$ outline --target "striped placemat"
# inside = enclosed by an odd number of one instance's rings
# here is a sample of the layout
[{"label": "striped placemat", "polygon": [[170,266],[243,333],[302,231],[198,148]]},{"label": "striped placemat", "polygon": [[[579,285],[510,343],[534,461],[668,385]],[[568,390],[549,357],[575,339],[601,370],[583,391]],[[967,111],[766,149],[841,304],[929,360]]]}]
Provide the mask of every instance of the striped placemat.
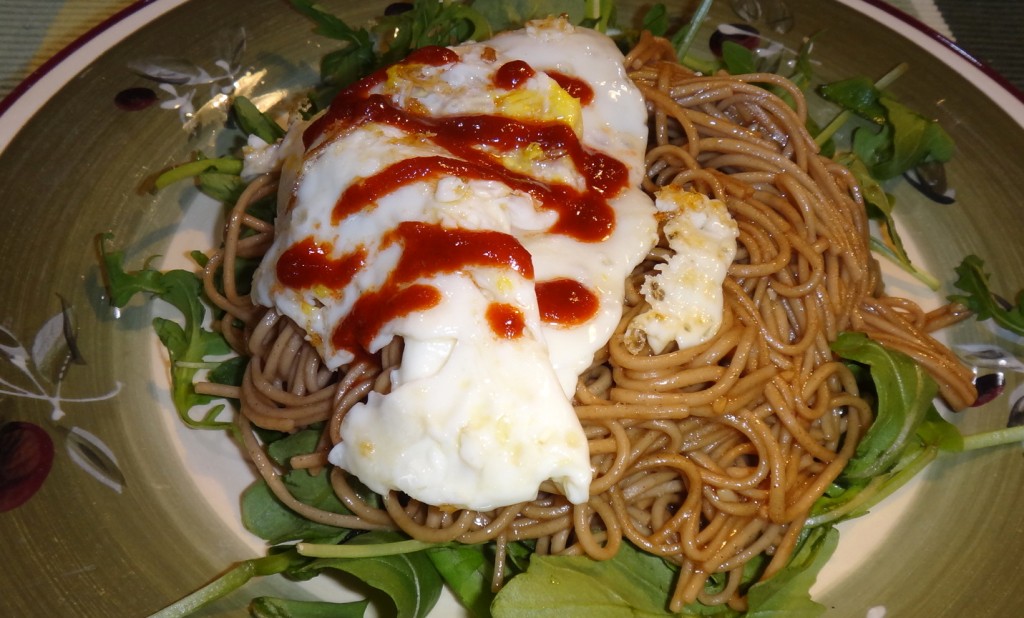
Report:
[{"label": "striped placemat", "polygon": [[133,0],[0,0],[0,98],[11,91],[16,85],[44,62],[86,32],[123,8],[131,4]]},{"label": "striped placemat", "polygon": [[957,44],[973,56],[995,69],[1020,90],[1024,92],[1024,0],[935,0],[935,4],[951,27]]}]

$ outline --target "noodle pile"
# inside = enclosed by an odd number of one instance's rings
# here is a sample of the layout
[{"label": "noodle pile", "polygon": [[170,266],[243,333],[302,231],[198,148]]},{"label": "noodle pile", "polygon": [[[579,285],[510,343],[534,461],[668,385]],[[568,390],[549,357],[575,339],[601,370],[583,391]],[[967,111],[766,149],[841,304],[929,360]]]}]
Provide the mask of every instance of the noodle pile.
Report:
[{"label": "noodle pile", "polygon": [[[225,243],[205,268],[206,294],[228,314],[219,325],[237,352],[251,357],[241,388],[197,384],[199,391],[241,399],[240,424],[248,452],[276,496],[302,516],[326,524],[355,529],[400,529],[414,538],[434,542],[497,543],[495,586],[500,585],[506,542],[536,538],[537,553],[611,558],[624,539],[681,567],[669,607],[676,612],[693,600],[745,609],[738,587],[745,562],[762,553],[771,557],[763,577],[769,577],[787,563],[811,506],[841,472],[874,417],[849,370],[831,354],[829,343],[843,330],[856,330],[919,361],[940,384],[940,394],[957,410],[976,399],[970,373],[928,333],[962,317],[954,306],[927,313],[908,300],[884,296],[877,267],[869,252],[866,210],[850,172],[820,155],[804,128],[804,97],[794,85],[775,74],[697,76],[677,63],[669,43],[646,34],[626,58],[627,68],[648,102],[652,121],[645,190],[672,183],[723,200],[739,226],[739,250],[724,286],[724,321],[716,337],[700,346],[653,355],[644,343],[623,339],[631,318],[647,308],[639,290],[645,275],[667,258],[667,243],[655,248],[628,279],[624,315],[613,337],[578,383],[574,405],[588,437],[594,476],[589,503],[573,506],[548,482],[536,500],[483,513],[437,508],[392,492],[377,506],[344,471],[328,466],[326,458],[346,411],[373,390],[387,392],[389,370],[401,361],[401,341],[394,342],[377,357],[358,359],[337,373],[327,370],[299,327],[271,309],[253,306],[231,266],[236,259],[260,257],[273,240],[273,227],[246,213],[251,203],[275,195],[276,179],[269,175],[252,182],[228,218]],[[334,514],[303,504],[290,495],[251,426],[291,432],[319,422],[325,427],[316,451],[291,461],[293,468],[328,468],[333,489],[352,515]],[[705,592],[705,583],[713,573],[727,573],[727,584],[716,593]],[[766,83],[783,90],[796,102],[793,109],[763,87]]]}]

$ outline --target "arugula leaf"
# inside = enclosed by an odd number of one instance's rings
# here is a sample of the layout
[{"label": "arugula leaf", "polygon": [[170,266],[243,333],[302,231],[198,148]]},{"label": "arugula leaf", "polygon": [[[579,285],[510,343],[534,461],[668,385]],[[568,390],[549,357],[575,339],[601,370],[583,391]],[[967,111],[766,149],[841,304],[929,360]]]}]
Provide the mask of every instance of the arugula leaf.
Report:
[{"label": "arugula leaf", "polygon": [[246,187],[246,183],[239,175],[222,173],[213,171],[206,171],[197,175],[196,179],[199,190],[211,198],[226,204],[232,204],[237,201]]},{"label": "arugula leaf", "polygon": [[877,408],[876,417],[859,443],[854,455],[841,475],[848,479],[865,479],[880,475],[893,466],[925,417],[938,391],[937,385],[924,369],[908,356],[885,348],[862,333],[842,332],[831,346],[834,352],[843,358],[869,365],[877,396]]},{"label": "arugula leaf", "polygon": [[941,417],[933,403],[937,388],[934,382],[914,360],[901,353],[888,349],[860,333],[841,333],[832,349],[841,356],[857,363],[851,366],[859,382],[863,382],[865,368],[869,368],[870,384],[862,384],[863,393],[877,398],[877,415],[872,425],[863,437],[854,457],[836,482],[814,505],[806,525],[810,527],[858,517],[912,479],[943,450],[956,452],[964,449],[964,439],[957,428]]},{"label": "arugula leaf", "polygon": [[823,614],[826,608],[811,599],[809,592],[822,568],[834,552],[838,543],[839,533],[835,528],[830,526],[815,528],[805,532],[805,537],[792,555],[788,564],[766,581],[756,583],[749,589],[747,618],[766,618],[780,616],[791,618],[814,618]]},{"label": "arugula leaf", "polygon": [[871,169],[876,178],[882,179],[895,178],[925,162],[945,162],[951,159],[954,153],[954,144],[952,139],[937,121],[927,119],[904,105],[889,97],[883,96],[879,101],[886,109],[889,122],[893,129],[892,146],[884,155],[870,160],[874,162]]},{"label": "arugula leaf", "polygon": [[239,356],[225,360],[209,371],[206,377],[209,382],[225,385],[241,386],[245,370],[248,364],[248,358]]},{"label": "arugula leaf", "polygon": [[[297,540],[329,544],[338,542],[350,534],[349,530],[314,522],[297,514],[279,501],[264,481],[260,480],[246,489],[241,498],[242,522],[246,529],[273,544]],[[301,500],[315,506],[336,512],[341,512],[338,499],[330,500],[325,493],[324,486],[330,487],[326,473],[314,476],[304,471],[300,474],[293,471],[288,473],[287,485]]]},{"label": "arugula leaf", "polygon": [[[793,73],[789,79],[802,91],[807,89],[813,80],[815,72],[812,60],[812,55],[816,38],[819,34],[814,34],[806,38],[799,49],[796,57],[794,60]],[[812,118],[808,117],[808,123],[812,122]]]},{"label": "arugula leaf", "polygon": [[374,53],[371,47],[350,47],[326,53],[320,60],[321,86],[311,95],[315,107],[313,111],[326,108],[328,104],[338,90],[356,81],[368,73],[375,64]]},{"label": "arugula leaf", "polygon": [[936,407],[932,404],[926,412],[924,419],[918,427],[916,432],[917,436],[925,445],[937,447],[940,451],[953,452],[959,452],[965,449],[964,437],[956,426],[942,418]]},{"label": "arugula leaf", "polygon": [[[292,572],[297,576],[308,576],[324,569],[334,569],[354,576],[366,584],[387,594],[396,607],[398,618],[422,618],[427,616],[440,597],[443,581],[425,551],[351,559],[345,558],[318,558]],[[391,543],[406,538],[394,532],[368,532],[352,539],[349,544],[355,545],[368,544],[372,545]]]},{"label": "arugula leaf", "polygon": [[430,45],[453,45],[469,39],[483,40],[491,36],[491,26],[481,13],[468,5],[456,2],[440,2],[436,0],[415,0],[410,10],[382,17],[370,28],[353,28],[336,16],[326,11],[312,0],[290,0],[293,7],[315,23],[315,33],[341,41],[345,44],[341,49],[332,51],[322,57],[320,67],[322,86],[310,96],[315,110],[324,108],[338,91],[375,70],[404,58],[411,50]]},{"label": "arugula leaf", "polygon": [[284,483],[292,495],[305,504],[313,505],[319,508],[336,513],[349,514],[348,509],[344,507],[337,497],[330,484],[329,475],[326,470],[315,473],[303,469],[290,471],[284,478]]},{"label": "arugula leaf", "polygon": [[314,0],[290,0],[291,6],[301,13],[313,22],[315,26],[313,32],[322,36],[342,41],[356,47],[366,47],[370,46],[369,33],[363,28],[353,29],[342,20],[334,15],[326,11]]},{"label": "arugula leaf", "polygon": [[728,72],[733,75],[749,74],[757,72],[756,60],[752,51],[733,41],[727,40],[722,43],[722,58]]},{"label": "arugula leaf", "polygon": [[939,451],[937,446],[924,444],[916,439],[908,443],[893,466],[885,473],[866,479],[853,480],[842,478],[832,485],[826,493],[816,501],[805,524],[808,529],[862,516],[868,513],[870,509],[914,478],[930,463],[935,459]]},{"label": "arugula leaf", "polygon": [[322,36],[342,41],[346,45],[342,48],[325,54],[320,60],[320,76],[323,83],[319,90],[311,96],[317,109],[322,109],[333,97],[333,93],[371,72],[375,63],[375,55],[369,31],[364,28],[353,29],[342,20],[324,10],[314,0],[290,0],[291,6],[312,21],[315,26],[313,32]]},{"label": "arugula leaf", "polygon": [[[1018,443],[1024,440],[1024,427],[1013,427],[967,435],[942,417],[932,402],[934,382],[920,379],[924,370],[908,367],[917,363],[899,352],[889,350],[858,333],[842,333],[833,348],[839,355],[870,365],[870,377],[878,398],[878,416],[866,435],[855,457],[837,481],[815,504],[806,525],[812,527],[865,515],[868,510],[911,480],[942,452],[959,452]],[[864,365],[852,365],[855,370]],[[865,392],[871,389],[865,384]],[[878,457],[877,465],[872,459]]]},{"label": "arugula leaf", "polygon": [[508,543],[506,546],[506,556],[510,566],[516,573],[525,571],[528,567],[530,558],[533,554],[535,549],[535,544],[531,541],[524,541],[522,542]]},{"label": "arugula leaf", "polygon": [[[858,77],[819,86],[817,92],[824,98],[880,127],[877,131],[871,132],[866,126],[854,130],[853,149],[868,167],[872,176],[879,181],[897,177],[925,162],[946,162],[953,156],[954,146],[952,139],[936,121],[927,119],[884,93],[879,86],[862,77]],[[878,82],[886,83],[892,80],[894,71]]]},{"label": "arugula leaf", "polygon": [[492,606],[494,618],[528,615],[539,618],[562,618],[568,615],[585,615],[597,617],[630,616],[671,616],[666,607],[666,591],[671,589],[676,572],[661,559],[639,551],[627,543],[623,543],[616,557],[606,561],[595,561],[587,557],[532,556],[528,570],[511,579],[498,594]]},{"label": "arugula leaf", "polygon": [[155,296],[175,307],[183,317],[184,325],[162,318],[154,318],[153,325],[159,338],[167,349],[171,365],[172,397],[177,411],[183,422],[193,428],[215,429],[234,428],[233,422],[215,420],[223,406],[215,406],[199,419],[192,418],[192,408],[212,402],[214,398],[196,393],[193,380],[200,369],[213,369],[220,363],[210,358],[228,354],[232,351],[221,334],[204,328],[206,309],[202,301],[202,284],[195,273],[180,269],[163,272],[146,266],[136,271],[125,271],[123,252],[109,250],[107,246],[113,238],[111,234],[103,234],[99,240],[99,251],[112,305],[124,308],[136,294],[146,294]]},{"label": "arugula leaf", "polygon": [[978,320],[992,319],[1001,327],[1018,335],[1024,336],[1024,288],[1017,292],[1014,305],[996,296],[989,287],[989,274],[984,271],[984,260],[973,254],[967,256],[955,270],[958,276],[954,286],[967,294],[952,294],[947,298],[953,302],[959,302],[974,312]]},{"label": "arugula leaf", "polygon": [[472,8],[479,12],[482,17],[488,21],[493,31],[498,32],[518,28],[530,20],[553,15],[565,14],[570,22],[574,24],[580,24],[587,16],[587,7],[589,3],[584,0],[477,0],[472,3]]},{"label": "arugula leaf", "polygon": [[818,86],[817,93],[826,100],[834,103],[877,125],[882,126],[886,124],[886,111],[879,101],[880,92],[872,81],[865,77],[856,77]]},{"label": "arugula leaf", "polygon": [[493,548],[488,545],[470,545],[454,544],[433,548],[427,551],[427,555],[453,594],[468,611],[475,618],[487,618],[490,614],[490,607],[496,595],[490,588],[493,570]]},{"label": "arugula leaf", "polygon": [[[295,547],[273,547],[267,556],[238,563],[218,578],[189,595],[154,614],[154,618],[175,618],[188,615],[200,608],[240,588],[252,578],[274,574],[283,574],[294,579],[309,579],[325,569],[333,569],[348,573],[388,595],[398,611],[398,618],[424,618],[439,599],[442,584],[440,578],[423,551],[411,554],[382,555],[371,558],[343,559],[311,559],[298,553]],[[316,618],[327,617],[353,618],[364,616],[368,601],[341,603],[299,601],[267,597],[260,597],[253,600],[250,610],[253,616],[280,618]],[[353,539],[352,544],[384,545],[401,538],[398,534],[389,532],[371,532]]]},{"label": "arugula leaf", "polygon": [[[711,607],[696,603],[687,606],[681,614],[672,614],[666,607],[666,591],[671,589],[677,571],[660,558],[645,553],[625,542],[612,560],[598,562],[584,557],[533,556],[527,571],[513,578],[498,594],[492,606],[494,618],[528,615],[553,618],[576,614],[600,617],[656,617],[676,615],[688,616],[735,617],[742,615],[765,618],[779,615],[809,617],[821,615],[825,609],[810,599],[809,590],[821,568],[835,549],[839,533],[830,527],[823,527],[806,533],[788,565],[768,580],[750,585],[748,596],[749,608],[745,615],[726,606]],[[745,579],[756,580],[764,563],[758,562],[745,575]]]},{"label": "arugula leaf", "polygon": [[649,31],[652,35],[663,37],[668,32],[669,28],[668,10],[664,4],[659,2],[651,6],[643,15],[640,29]]},{"label": "arugula leaf", "polygon": [[232,104],[232,110],[241,129],[248,135],[255,135],[268,144],[272,144],[285,135],[285,131],[272,119],[257,108],[247,97],[236,96]]},{"label": "arugula leaf", "polygon": [[286,466],[292,457],[309,453],[313,451],[320,436],[321,432],[318,427],[311,427],[292,434],[285,434],[279,438],[272,441],[267,448],[268,455],[279,465]]},{"label": "arugula leaf", "polygon": [[871,250],[889,259],[935,291],[941,285],[934,276],[916,267],[907,255],[893,218],[894,198],[883,189],[880,182],[898,176],[927,163],[939,164],[953,156],[953,142],[937,122],[927,120],[885,95],[882,89],[897,79],[908,67],[901,64],[874,83],[862,77],[821,85],[816,89],[822,97],[842,107],[843,111],[818,134],[814,141],[820,145],[832,143],[832,137],[854,114],[880,127],[875,132],[861,126],[853,131],[852,151],[836,158],[854,174],[863,190],[869,217],[880,222],[885,239],[871,238]]},{"label": "arugula leaf", "polygon": [[377,68],[403,59],[412,50],[431,45],[445,46],[457,44],[470,39],[483,41],[493,35],[491,25],[476,8],[460,2],[440,2],[436,0],[414,0],[411,10],[379,18],[371,30],[377,48],[385,50],[379,56]]},{"label": "arugula leaf", "polygon": [[933,290],[937,290],[941,284],[937,278],[914,265],[906,251],[902,240],[899,234],[893,214],[896,199],[886,191],[871,174],[864,162],[854,153],[845,153],[836,159],[851,171],[860,186],[869,218],[878,221],[886,240],[871,238],[871,246],[874,251],[886,257]]}]

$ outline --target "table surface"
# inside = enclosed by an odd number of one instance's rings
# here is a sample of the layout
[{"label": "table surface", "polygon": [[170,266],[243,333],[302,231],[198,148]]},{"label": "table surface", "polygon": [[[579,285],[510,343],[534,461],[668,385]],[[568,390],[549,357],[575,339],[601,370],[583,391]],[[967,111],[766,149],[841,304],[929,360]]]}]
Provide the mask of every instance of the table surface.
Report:
[{"label": "table surface", "polygon": [[[121,9],[131,4],[133,0],[0,0],[0,97],[6,96],[22,80],[47,60],[84,33]],[[1024,32],[1024,0],[888,0],[888,2],[953,40],[964,50],[993,68],[1019,89],[1024,90],[1024,46],[1021,39]]]}]

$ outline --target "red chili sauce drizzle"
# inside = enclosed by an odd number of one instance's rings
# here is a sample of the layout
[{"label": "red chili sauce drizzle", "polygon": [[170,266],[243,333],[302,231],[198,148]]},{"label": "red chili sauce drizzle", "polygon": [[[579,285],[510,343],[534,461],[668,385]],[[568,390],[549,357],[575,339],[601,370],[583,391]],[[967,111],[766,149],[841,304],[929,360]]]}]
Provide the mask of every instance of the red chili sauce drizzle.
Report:
[{"label": "red chili sauce drizzle", "polygon": [[524,82],[528,80],[537,73],[527,62],[520,60],[513,60],[502,65],[495,73],[493,80],[495,85],[500,88],[508,90],[512,90],[517,88]]},{"label": "red chili sauce drizzle", "polygon": [[[527,63],[521,60],[513,60],[502,65],[495,74],[494,83],[497,87],[509,90],[517,89],[521,84],[535,75],[536,71]],[[571,96],[579,100],[581,105],[586,106],[594,101],[594,92],[590,85],[581,79],[557,71],[547,70],[546,74]]]},{"label": "red chili sauce drizzle", "polygon": [[559,326],[568,327],[581,325],[590,319],[597,313],[600,304],[597,295],[576,280],[565,278],[559,278],[535,283],[535,288],[541,320],[546,323]]},{"label": "red chili sauce drizzle", "polygon": [[365,264],[367,256],[364,247],[338,258],[327,257],[333,247],[328,243],[317,245],[311,236],[291,246],[281,255],[276,265],[276,273],[279,280],[286,286],[297,289],[308,288],[319,285],[336,290],[340,290],[347,286],[358,272]]},{"label": "red chili sauce drizzle", "polygon": [[[396,108],[387,97],[370,91],[388,78],[384,68],[339,92],[326,113],[306,128],[303,138],[307,151],[319,138],[370,122],[388,124],[430,140],[454,156],[423,156],[400,161],[348,187],[337,201],[331,216],[335,225],[351,215],[374,208],[377,201],[405,185],[442,176],[499,181],[536,199],[542,206],[557,213],[557,221],[548,232],[566,235],[583,242],[599,242],[610,236],[616,220],[608,200],[628,185],[628,171],[623,163],[607,155],[585,149],[569,126],[559,122],[532,122],[482,114],[433,118]],[[529,280],[534,277],[531,256],[513,236],[495,231],[451,229],[420,222],[404,222],[385,236],[381,247],[400,242],[403,251],[398,264],[379,289],[363,293],[332,335],[333,346],[359,354],[391,320],[439,305],[443,297],[435,287],[415,282],[437,274],[455,272],[475,267],[511,268]],[[319,284],[341,290],[365,264],[366,256],[362,250],[335,260],[327,257],[331,247],[317,247],[310,237],[284,252],[277,266],[279,280],[289,287],[301,288]],[[564,326],[581,325],[598,311],[598,298],[576,280],[558,279],[537,284],[537,294],[543,321]],[[587,181],[582,192],[568,185],[542,182],[504,167],[499,158],[481,148],[500,153],[537,143],[551,158],[567,156]],[[512,305],[492,302],[485,317],[497,336],[510,339],[521,337],[526,325],[521,311]],[[512,61],[500,67],[494,78],[496,86],[512,90],[535,73],[526,62]],[[440,47],[426,47],[415,52],[400,64],[448,65],[459,61],[455,51]],[[593,99],[593,92],[585,82],[558,73],[548,74],[585,105]]]},{"label": "red chili sauce drizzle", "polygon": [[[383,238],[382,247],[400,242],[403,250],[398,262],[382,286],[375,291],[363,293],[351,311],[332,333],[332,342],[337,348],[357,352],[359,348],[368,349],[370,343],[387,323],[397,318],[434,307],[442,301],[441,294],[433,286],[415,283],[430,276],[461,271],[475,267],[495,267],[514,271],[530,280],[534,276],[531,255],[513,236],[495,231],[445,228],[438,225],[412,221],[401,223]],[[501,325],[494,333],[504,337],[509,327]]]},{"label": "red chili sauce drizzle", "polygon": [[560,72],[554,71],[546,71],[546,74],[553,79],[556,83],[573,97],[580,101],[581,105],[586,106],[590,104],[594,98],[594,92],[590,85],[578,78],[570,76]]},{"label": "red chili sauce drizzle", "polygon": [[488,307],[485,316],[491,329],[498,337],[510,340],[522,337],[525,330],[525,319],[520,309],[510,304],[491,302]]}]

